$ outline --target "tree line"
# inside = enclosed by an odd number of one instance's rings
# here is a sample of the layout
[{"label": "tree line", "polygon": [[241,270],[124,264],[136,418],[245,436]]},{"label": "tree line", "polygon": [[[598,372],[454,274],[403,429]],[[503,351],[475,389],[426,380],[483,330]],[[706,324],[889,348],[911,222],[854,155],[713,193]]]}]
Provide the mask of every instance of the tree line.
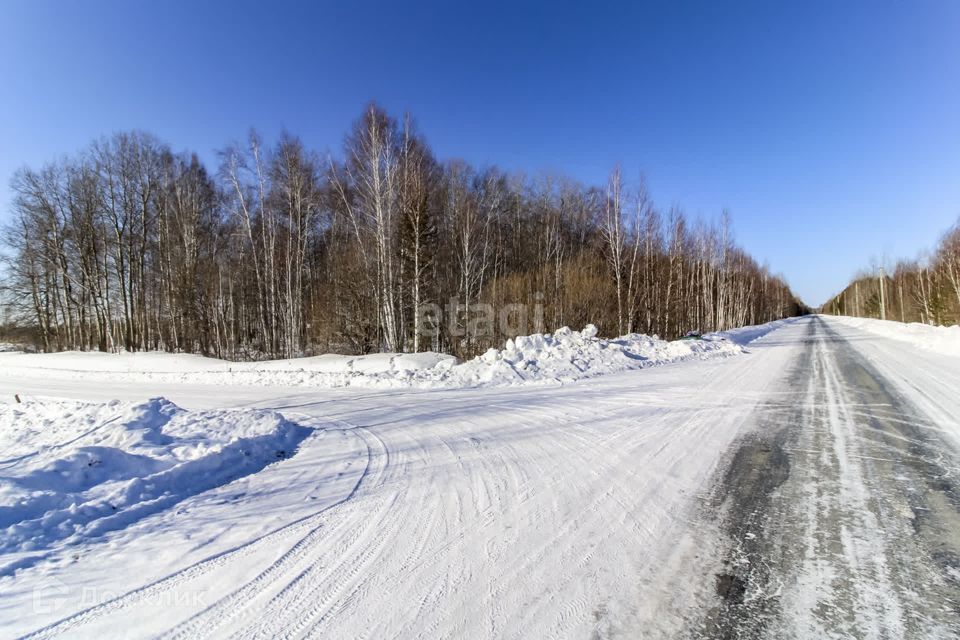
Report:
[{"label": "tree line", "polygon": [[879,266],[858,273],[850,284],[820,308],[823,312],[838,315],[916,322],[933,325],[960,324],[960,219],[956,224],[942,235],[934,251],[913,260],[899,260],[892,269]]},{"label": "tree line", "polygon": [[[175,153],[155,136],[139,131],[120,133],[97,141],[71,157],[17,173],[12,180],[12,220],[3,233],[6,259],[4,285],[19,327],[28,327],[42,350],[168,350],[236,359],[297,356],[328,352],[354,353],[436,350],[468,358],[518,333],[595,323],[605,335],[641,332],[673,338],[689,330],[712,331],[795,315],[804,309],[781,276],[773,275],[735,244],[727,213],[717,222],[690,221],[678,207],[663,211],[654,206],[642,181],[628,187],[616,168],[605,186],[584,186],[564,176],[510,174],[495,167],[476,168],[461,160],[439,161],[409,116],[397,120],[372,103],[346,133],[341,156],[317,154],[288,132],[270,145],[252,131],[243,143],[222,148],[214,171],[190,153]],[[537,310],[517,329],[477,321],[477,315],[508,307]]]}]

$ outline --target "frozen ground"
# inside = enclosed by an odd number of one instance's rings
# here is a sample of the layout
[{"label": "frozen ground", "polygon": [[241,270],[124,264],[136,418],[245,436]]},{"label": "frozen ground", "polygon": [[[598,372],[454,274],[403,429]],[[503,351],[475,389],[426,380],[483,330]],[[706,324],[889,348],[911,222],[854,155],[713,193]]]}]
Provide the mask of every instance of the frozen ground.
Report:
[{"label": "frozen ground", "polygon": [[393,356],[240,366],[180,356],[0,355],[0,395],[10,403],[17,392],[27,402],[0,407],[0,636],[431,638],[497,637],[953,637],[960,630],[958,473],[960,363],[940,329],[919,348],[894,329],[876,330],[833,318],[809,318],[733,332],[723,340],[675,345],[637,336],[601,343],[587,331],[530,339],[461,366],[432,355],[407,364]]}]

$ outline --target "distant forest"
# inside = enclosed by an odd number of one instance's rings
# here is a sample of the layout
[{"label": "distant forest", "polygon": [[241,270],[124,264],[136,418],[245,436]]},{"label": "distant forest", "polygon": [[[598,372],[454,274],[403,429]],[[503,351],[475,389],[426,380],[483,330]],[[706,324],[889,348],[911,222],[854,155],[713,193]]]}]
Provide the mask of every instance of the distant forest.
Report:
[{"label": "distant forest", "polygon": [[845,289],[820,308],[824,313],[939,325],[960,324],[960,219],[954,226],[941,236],[939,243],[932,253],[915,260],[901,260],[892,269],[882,270],[879,266],[859,273]]},{"label": "distant forest", "polygon": [[[710,331],[774,320],[804,311],[784,280],[735,245],[727,213],[716,223],[690,222],[677,207],[663,212],[653,205],[641,179],[628,187],[617,168],[603,187],[585,186],[563,176],[530,177],[489,167],[478,169],[458,160],[439,162],[408,116],[398,121],[371,103],[346,134],[340,157],[317,154],[289,133],[268,144],[252,131],[244,143],[224,147],[213,171],[190,153],[177,153],[148,133],[133,131],[101,139],[70,158],[17,172],[13,180],[12,220],[3,231],[4,293],[12,306],[9,321],[45,350],[164,350],[238,359],[299,356],[328,352],[353,353],[436,350],[466,358],[503,343],[512,330],[477,321],[476,315],[518,304],[529,310],[529,332],[595,323],[606,336],[640,332],[674,338],[689,330]],[[928,301],[925,318],[947,312]],[[914,269],[909,279],[934,277]]]}]

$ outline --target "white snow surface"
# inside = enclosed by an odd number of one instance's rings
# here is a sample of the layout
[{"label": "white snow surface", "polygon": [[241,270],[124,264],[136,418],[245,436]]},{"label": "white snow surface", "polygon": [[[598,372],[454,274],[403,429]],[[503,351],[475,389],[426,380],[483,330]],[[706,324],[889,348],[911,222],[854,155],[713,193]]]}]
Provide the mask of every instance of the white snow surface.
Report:
[{"label": "white snow surface", "polygon": [[[718,461],[794,353],[803,330],[790,321],[689,341],[667,342],[639,334],[601,341],[592,328],[521,338],[466,364],[435,354],[338,357],[242,365],[168,354],[5,354],[0,363],[0,474],[0,636],[135,637],[557,637],[671,635],[683,621],[661,615],[664,602],[687,592],[685,572],[705,545],[685,532]],[[388,389],[370,389],[354,382],[389,381]],[[773,330],[780,340],[761,338]]]},{"label": "white snow surface", "polygon": [[[433,371],[448,388],[431,388],[415,376],[391,388],[303,386],[303,380],[329,382],[310,366],[366,381],[395,374],[396,355],[354,360],[348,375],[342,356],[249,365],[258,373],[234,377],[236,364],[162,354],[4,355],[0,364],[0,444],[0,637],[138,638],[143,637],[493,638],[678,637],[685,627],[684,613],[714,585],[708,574],[721,533],[697,516],[728,450],[754,423],[755,410],[798,390],[784,386],[784,374],[807,347],[809,320],[797,319],[729,332],[702,341],[670,343],[640,336],[601,341],[589,330],[520,339],[475,361],[456,366],[449,358],[419,355],[414,372]],[[942,430],[960,440],[960,361],[947,346],[917,349],[912,330],[891,324],[880,333],[836,318],[824,318]],[[841,468],[855,468],[857,451],[836,450]],[[442,369],[464,371],[457,389]]]},{"label": "white snow surface", "polygon": [[833,322],[858,330],[867,332],[876,336],[891,339],[908,344],[922,350],[950,356],[960,356],[960,325],[944,326],[935,326],[918,323],[903,323],[895,321],[837,316],[830,316]]},{"label": "white snow surface", "polygon": [[960,349],[960,326],[941,327],[912,323],[832,316],[822,316],[845,338],[851,341],[857,348],[886,378],[897,386],[899,392],[925,413],[960,446]]},{"label": "white snow surface", "polygon": [[396,388],[410,387],[441,388],[514,385],[524,383],[558,383],[686,360],[728,356],[742,353],[744,345],[779,327],[785,320],[758,326],[707,335],[701,340],[668,341],[636,333],[609,340],[598,338],[596,327],[589,325],[580,332],[563,327],[552,333],[521,336],[507,342],[503,349],[493,349],[469,361],[460,363],[453,356],[429,352],[410,354],[389,353],[360,356],[326,355],[295,359],[253,362],[231,362],[194,355],[155,352],[131,353],[68,352],[48,354],[0,353],[0,367],[11,373],[52,376],[62,379],[114,382],[198,383],[224,385]]},{"label": "white snow surface", "polygon": [[[266,465],[290,454],[310,430],[295,425],[276,412],[257,410],[235,411],[185,411],[162,397],[139,403],[121,402],[95,403],[50,400],[0,405],[0,547],[0,553],[37,551],[59,541],[86,541],[168,508],[187,497],[261,470]],[[0,577],[23,564],[19,556],[7,566],[0,562]]]}]

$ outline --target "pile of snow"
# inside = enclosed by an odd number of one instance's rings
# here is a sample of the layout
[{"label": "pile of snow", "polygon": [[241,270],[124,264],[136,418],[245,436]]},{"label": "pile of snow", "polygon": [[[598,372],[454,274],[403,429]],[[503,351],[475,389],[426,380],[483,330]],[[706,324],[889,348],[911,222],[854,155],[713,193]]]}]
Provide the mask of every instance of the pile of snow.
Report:
[{"label": "pile of snow", "polygon": [[[0,407],[0,553],[27,552],[46,547],[54,542],[80,540],[122,528],[146,516],[165,509],[183,499],[263,469],[268,464],[290,454],[310,430],[287,421],[278,413],[260,410],[187,411],[160,397],[144,402],[95,404],[72,401],[35,401]],[[0,576],[16,568],[0,566]]]},{"label": "pile of snow", "polygon": [[741,347],[722,336],[714,335],[695,340],[666,341],[642,334],[630,334],[611,340],[597,338],[597,328],[589,324],[583,331],[574,331],[565,327],[552,333],[523,336],[508,341],[502,350],[491,349],[477,358],[451,368],[446,379],[466,386],[479,385],[507,385],[522,382],[564,382],[688,359],[731,355],[743,352]]},{"label": "pile of snow", "polygon": [[837,316],[830,316],[831,320],[839,322],[847,326],[879,336],[907,343],[918,349],[947,355],[960,357],[960,325],[946,326],[933,326],[917,323],[903,323],[895,321]]},{"label": "pile of snow", "polygon": [[535,382],[563,382],[693,358],[725,356],[743,352],[742,346],[780,327],[785,320],[762,325],[707,335],[699,340],[667,341],[641,334],[631,334],[610,340],[597,338],[597,328],[589,324],[582,332],[563,327],[555,332],[518,337],[507,342],[503,349],[494,349],[463,364],[450,355],[429,352],[410,354],[385,353],[362,356],[326,355],[295,359],[238,363],[192,355],[157,353],[125,353],[115,354],[70,352],[53,354],[0,354],[0,367],[27,375],[40,371],[60,377],[91,380],[231,385],[334,387],[356,386],[379,388],[417,387],[435,388],[502,385]]}]

